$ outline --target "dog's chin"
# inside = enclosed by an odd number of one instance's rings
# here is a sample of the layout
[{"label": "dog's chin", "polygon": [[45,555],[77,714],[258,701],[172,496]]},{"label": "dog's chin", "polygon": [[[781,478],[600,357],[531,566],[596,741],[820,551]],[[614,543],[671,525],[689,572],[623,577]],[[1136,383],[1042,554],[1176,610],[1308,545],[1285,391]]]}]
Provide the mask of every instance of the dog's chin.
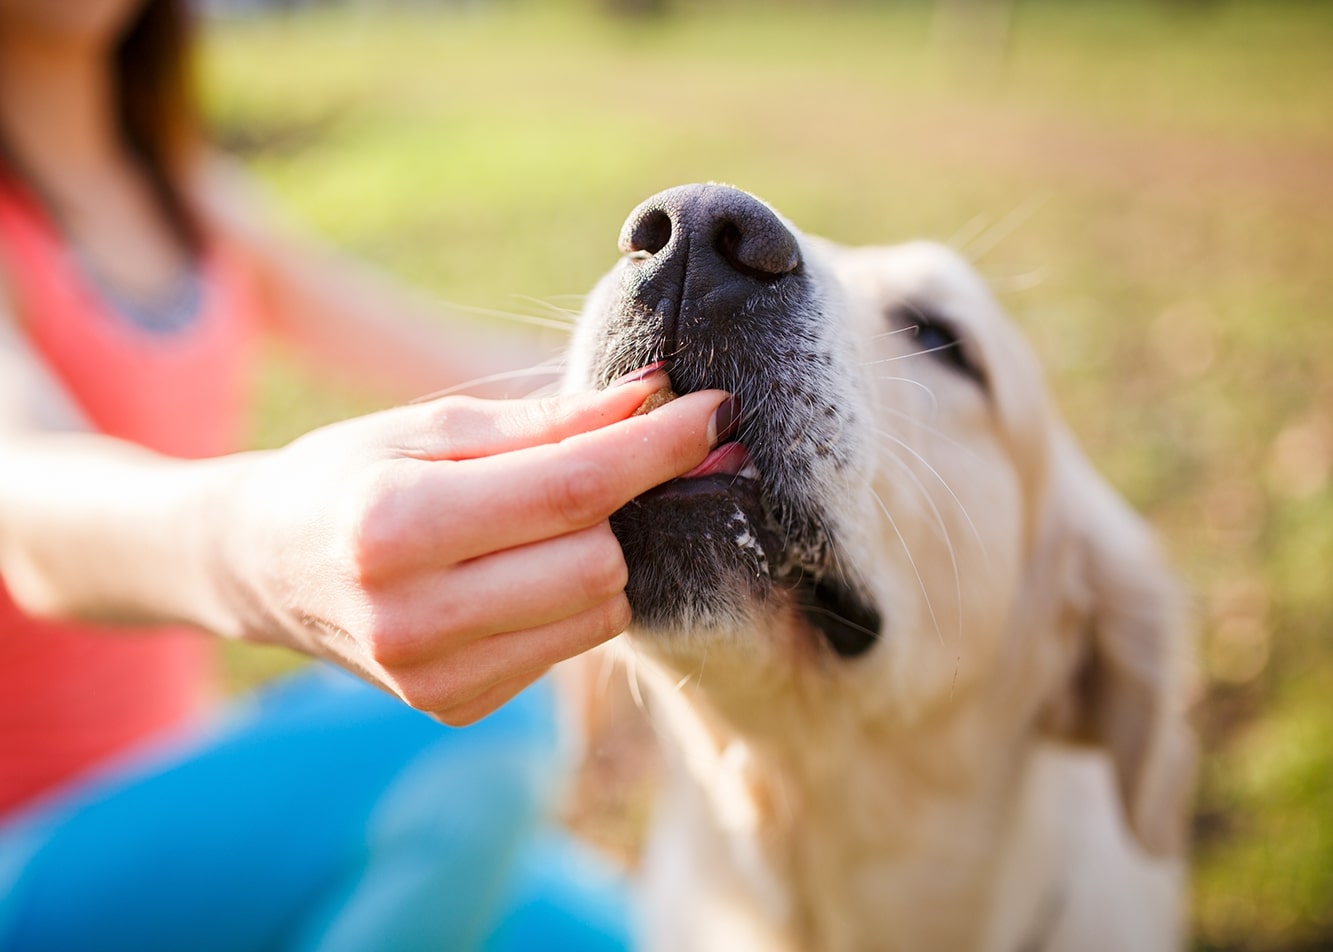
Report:
[{"label": "dog's chin", "polygon": [[804,622],[813,639],[840,658],[852,658],[867,652],[879,638],[881,617],[869,600],[845,582],[785,568],[786,532],[770,517],[757,482],[738,475],[722,474],[672,481],[632,501],[611,517],[611,527],[622,546],[630,573],[626,591],[633,613],[635,634],[677,654],[691,644],[705,649],[756,629],[755,620],[778,613],[793,613]]},{"label": "dog's chin", "polygon": [[621,544],[630,574],[626,588],[637,633],[658,639],[718,635],[743,628],[773,603],[776,594],[772,556],[780,543],[766,523],[758,487],[750,480],[730,474],[671,481],[633,500],[610,518],[611,527]]}]

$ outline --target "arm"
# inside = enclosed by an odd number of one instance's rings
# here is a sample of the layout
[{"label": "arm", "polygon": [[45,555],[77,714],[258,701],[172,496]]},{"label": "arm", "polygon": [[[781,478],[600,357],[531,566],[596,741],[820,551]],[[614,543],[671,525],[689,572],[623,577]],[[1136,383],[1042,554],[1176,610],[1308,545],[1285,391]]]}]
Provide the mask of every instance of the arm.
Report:
[{"label": "arm", "polygon": [[629,416],[666,378],[662,372],[603,392],[539,401],[488,401],[449,397],[316,429],[283,449],[198,461],[175,461],[112,438],[77,430],[77,412],[26,346],[12,321],[0,312],[0,461],[0,571],[18,604],[35,614],[96,619],[181,620],[227,636],[285,645],[336,662],[448,723],[466,723],[494,709],[553,664],[616,635],[628,622],[623,555],[605,520],[624,501],[697,465],[716,438],[715,411],[725,396],[715,391],[687,395],[645,416]]},{"label": "arm", "polygon": [[473,396],[506,397],[526,395],[558,374],[550,346],[543,346],[531,328],[519,326],[490,327],[446,312],[439,304],[392,281],[362,263],[323,247],[280,221],[243,171],[218,158],[207,163],[196,190],[207,216],[245,254],[258,281],[265,327],[324,371],[333,371],[361,384],[370,383],[396,399],[405,400],[474,381],[483,381],[467,389]]}]

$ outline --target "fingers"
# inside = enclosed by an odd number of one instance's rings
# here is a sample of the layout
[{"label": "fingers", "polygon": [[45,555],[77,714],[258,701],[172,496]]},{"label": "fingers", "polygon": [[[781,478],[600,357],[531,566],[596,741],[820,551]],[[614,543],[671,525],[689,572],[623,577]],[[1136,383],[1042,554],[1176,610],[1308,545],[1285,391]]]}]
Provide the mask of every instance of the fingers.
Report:
[{"label": "fingers", "polygon": [[472,724],[498,709],[545,674],[550,669],[541,669],[536,671],[508,679],[494,685],[473,699],[445,710],[432,713],[435,718],[448,726],[463,727]]},{"label": "fingers", "polygon": [[536,676],[551,666],[594,647],[622,632],[631,618],[628,602],[622,594],[575,616],[529,630],[503,633],[476,640],[444,655],[419,664],[389,670],[385,679],[397,695],[416,708],[442,717],[472,710],[474,700],[482,707],[505,694],[497,686]]},{"label": "fingers", "polygon": [[606,521],[594,527],[476,558],[441,572],[425,572],[375,594],[375,630],[370,636],[372,654],[383,664],[409,665],[497,632],[525,631],[575,616],[604,603],[622,593],[629,575],[621,548]]},{"label": "fingers", "polygon": [[646,415],[626,419],[561,441],[464,461],[397,460],[368,493],[353,504],[352,546],[362,579],[390,577],[421,565],[444,567],[495,552],[573,532],[600,523],[629,500],[690,470],[706,456],[720,428],[715,420],[728,396],[723,391],[703,391],[679,398]]},{"label": "fingers", "polygon": [[440,500],[433,511],[410,513],[415,525],[399,527],[438,546],[440,561],[459,561],[540,539],[549,538],[598,524],[635,497],[690,470],[705,458],[715,438],[713,416],[729,396],[721,391],[704,391],[684,396],[646,415],[635,417],[552,444],[527,448],[501,456],[476,459],[446,467],[434,465],[418,473],[420,498]]},{"label": "fingers", "polygon": [[[332,569],[312,577],[341,579],[351,601],[334,614],[346,638],[305,631],[318,652],[340,661],[418,708],[451,723],[465,723],[493,710],[552,665],[603,643],[629,623],[625,560],[607,522],[609,515],[635,497],[696,467],[736,420],[736,404],[722,390],[687,394],[643,416],[630,416],[650,394],[668,383],[661,369],[605,391],[543,401],[483,401],[449,398],[364,419],[350,442],[380,452],[357,453],[343,483],[326,480],[335,504],[317,511],[314,554],[326,556]],[[347,448],[346,430],[328,429],[326,444],[313,440],[291,452],[289,467],[304,473]],[[305,608],[301,618],[320,618],[323,612]]]},{"label": "fingers", "polygon": [[497,401],[460,397],[450,397],[393,410],[399,429],[396,448],[404,455],[426,460],[461,460],[510,452],[518,449],[557,442],[572,436],[628,418],[650,394],[671,384],[660,363],[636,372],[606,390],[534,400]]}]

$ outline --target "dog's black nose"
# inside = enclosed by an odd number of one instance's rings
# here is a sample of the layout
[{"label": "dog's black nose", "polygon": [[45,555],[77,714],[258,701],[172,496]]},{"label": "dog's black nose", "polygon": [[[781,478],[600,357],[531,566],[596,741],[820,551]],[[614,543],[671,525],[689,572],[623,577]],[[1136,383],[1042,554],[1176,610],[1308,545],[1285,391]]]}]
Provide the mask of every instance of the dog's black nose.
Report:
[{"label": "dog's black nose", "polygon": [[630,256],[623,286],[629,300],[655,318],[656,334],[663,353],[671,355],[703,334],[721,332],[746,311],[746,305],[756,295],[797,271],[802,263],[797,238],[765,204],[740,190],[718,185],[686,185],[664,191],[643,202],[629,215],[620,235],[620,249]]},{"label": "dog's black nose", "polygon": [[704,266],[720,264],[739,274],[762,281],[772,281],[795,270],[801,261],[796,239],[771,209],[745,192],[721,185],[686,185],[664,191],[641,203],[629,216],[620,235],[620,249],[627,254],[638,254],[658,259],[689,255]]}]

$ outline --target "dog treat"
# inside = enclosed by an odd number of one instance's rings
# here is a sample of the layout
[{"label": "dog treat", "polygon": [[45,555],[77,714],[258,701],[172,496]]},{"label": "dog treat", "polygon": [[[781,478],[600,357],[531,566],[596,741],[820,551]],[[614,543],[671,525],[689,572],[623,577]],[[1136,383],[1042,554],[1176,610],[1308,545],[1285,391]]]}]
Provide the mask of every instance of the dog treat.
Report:
[{"label": "dog treat", "polygon": [[668,387],[654,392],[634,411],[633,416],[644,415],[677,398],[678,394]]}]

